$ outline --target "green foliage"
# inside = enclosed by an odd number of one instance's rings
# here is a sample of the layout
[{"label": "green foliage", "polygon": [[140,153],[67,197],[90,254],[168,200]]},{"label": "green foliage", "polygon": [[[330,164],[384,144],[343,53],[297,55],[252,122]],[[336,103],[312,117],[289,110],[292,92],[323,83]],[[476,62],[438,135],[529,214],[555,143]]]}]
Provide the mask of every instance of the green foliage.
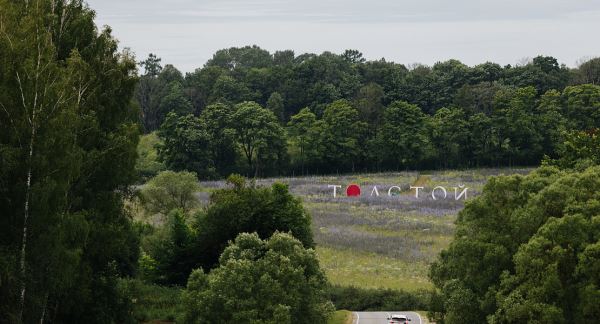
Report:
[{"label": "green foliage", "polygon": [[436,149],[438,164],[446,168],[450,166],[461,166],[461,163],[465,163],[462,158],[470,153],[468,151],[469,138],[468,121],[464,111],[458,108],[443,108],[438,110],[431,120],[431,141]]},{"label": "green foliage", "polygon": [[269,52],[254,45],[255,46],[247,46],[240,48],[233,48],[218,50],[206,64],[207,67],[218,66],[225,69],[234,69],[236,68],[245,69],[253,67],[261,68],[270,66],[272,58]]},{"label": "green foliage", "polygon": [[337,309],[349,309],[355,311],[378,311],[401,310],[407,310],[428,309],[431,292],[423,290],[412,292],[408,292],[400,290],[384,289],[368,289],[351,286],[331,286],[328,290],[329,297]]},{"label": "green foliage", "polygon": [[531,61],[524,65],[506,68],[504,72],[505,83],[513,85],[517,87],[522,87],[533,86],[538,93],[544,93],[552,89],[562,90],[568,84],[570,76],[569,71],[564,65],[560,66],[555,58],[544,56],[537,56]]},{"label": "green foliage", "polygon": [[262,238],[268,238],[276,231],[289,232],[307,247],[313,247],[313,240],[310,225],[310,217],[302,206],[301,201],[290,194],[286,185],[277,183],[270,188],[259,188],[246,184],[243,178],[238,176],[232,176],[229,180],[233,188],[214,191],[211,196],[210,203],[206,211],[197,212],[194,229],[197,236],[194,249],[197,256],[198,264],[207,269],[214,267],[220,254],[225,248],[230,240],[232,240],[240,233],[246,232],[250,233],[255,232]]},{"label": "green foliage", "polygon": [[230,241],[242,232],[256,232],[262,237],[267,238],[277,231],[290,232],[308,248],[313,246],[312,234],[310,226],[310,217],[303,208],[300,200],[292,196],[285,185],[275,184],[270,188],[258,188],[246,183],[246,179],[238,175],[232,175],[229,179],[232,188],[218,190],[212,193],[210,202],[207,208],[198,211],[190,222],[182,208],[190,209],[196,200],[193,195],[198,186],[193,174],[165,171],[150,182],[146,187],[152,186],[156,188],[151,191],[157,206],[162,210],[172,209],[162,227],[154,228],[145,235],[142,246],[145,252],[140,259],[140,277],[149,282],[170,285],[184,286],[192,269],[199,267],[210,269],[217,265],[219,256]]},{"label": "green foliage", "polygon": [[565,141],[559,146],[557,154],[558,156],[557,160],[546,161],[544,162],[554,165],[556,165],[564,169],[570,169],[583,170],[590,166],[596,165],[600,165],[600,137],[597,130],[596,129],[586,132],[581,131],[577,132],[569,132],[564,135]]},{"label": "green foliage", "polygon": [[378,155],[384,164],[391,168],[400,169],[404,167],[414,167],[420,162],[425,161],[431,157],[432,149],[427,130],[429,119],[417,106],[404,102],[395,102],[385,109],[383,124],[376,140],[376,145],[379,149]]},{"label": "green foliage", "polygon": [[212,154],[212,159],[218,174],[222,176],[225,176],[235,171],[237,154],[234,133],[232,126],[232,116],[234,112],[233,108],[227,105],[221,103],[217,103],[209,106],[204,109],[199,117],[205,127],[210,139],[210,147]]},{"label": "green foliage", "polygon": [[232,120],[233,111],[230,106],[221,103],[207,106],[198,118],[192,115],[180,116],[170,112],[158,133],[163,142],[159,147],[159,158],[165,161],[169,168],[175,170],[186,170],[196,172],[201,178],[213,178],[218,174],[222,176],[235,170],[237,153]]},{"label": "green foliage", "polygon": [[185,285],[188,276],[195,263],[194,251],[192,249],[192,244],[195,237],[191,229],[186,223],[186,216],[183,211],[176,209],[169,213],[166,224],[146,240],[145,245],[148,251],[148,256],[144,262],[146,274],[146,281],[166,285],[177,285],[181,286]]},{"label": "green foliage", "polygon": [[150,178],[155,176],[162,171],[167,167],[158,159],[158,147],[162,144],[156,133],[151,133],[140,137],[137,152],[138,156],[135,168],[141,178],[144,179]]},{"label": "green foliage", "polygon": [[247,86],[243,83],[239,82],[235,79],[228,75],[223,74],[217,78],[212,88],[212,93],[210,99],[211,102],[218,102],[235,103],[251,99],[250,96],[250,91]]},{"label": "green foliage", "polygon": [[167,88],[165,93],[162,97],[160,101],[158,109],[161,113],[165,115],[169,113],[173,112],[179,115],[185,115],[193,113],[192,106],[187,97],[184,95],[182,86],[180,81],[173,81],[166,86]]},{"label": "green foliage", "polygon": [[[158,133],[163,142],[159,147],[159,158],[164,161],[168,168],[176,171],[185,170],[196,172],[201,178],[213,178],[219,175],[223,176],[229,172],[242,170],[255,176],[278,173],[285,168],[287,161],[287,152],[285,142],[285,133],[278,120],[272,112],[253,102],[244,102],[232,108],[226,104],[221,103],[208,106],[198,118],[192,115],[179,116],[172,112],[168,114]],[[242,154],[247,166],[238,168],[236,164],[238,156],[238,150]]]},{"label": "green foliage", "polygon": [[455,239],[447,250],[442,252],[438,261],[431,267],[431,279],[441,291],[444,301],[438,313],[446,323],[464,322],[467,315],[470,322],[489,322],[493,323],[526,322],[561,323],[565,322],[592,323],[597,320],[597,310],[589,306],[597,302],[598,272],[594,272],[596,265],[595,253],[600,231],[598,226],[600,182],[600,170],[597,166],[581,172],[561,172],[554,168],[544,167],[527,176],[513,176],[492,179],[486,186],[481,196],[469,202],[459,215]]},{"label": "green foliage", "polygon": [[133,92],[137,81],[134,60],[129,52],[117,53],[117,41],[112,37],[110,27],[98,32],[94,20],[94,13],[81,1],[53,1],[38,0],[25,2],[0,1],[0,96],[0,215],[0,318],[5,322],[26,323],[48,320],[67,323],[76,322],[96,323],[129,322],[128,302],[117,288],[117,278],[134,274],[139,254],[138,238],[123,207],[123,197],[136,175],[134,168],[138,138],[137,111],[132,104]]},{"label": "green foliage", "polygon": [[146,253],[142,252],[138,261],[138,272],[137,274],[140,279],[146,282],[157,282],[159,279],[158,264],[156,260]]},{"label": "green foliage", "polygon": [[542,151],[549,156],[553,156],[557,154],[557,149],[564,140],[564,134],[567,128],[567,118],[562,113],[561,92],[554,90],[550,90],[541,97],[537,109],[538,116],[536,117],[538,128],[537,130],[541,136]]},{"label": "green foliage", "polygon": [[368,122],[371,125],[378,125],[380,124],[384,109],[383,100],[384,100],[385,92],[382,86],[376,83],[369,83],[360,88],[357,93],[354,100],[354,104],[360,114],[361,120]]},{"label": "green foliage", "polygon": [[266,108],[272,112],[281,122],[285,121],[284,110],[284,104],[283,97],[277,92],[273,92],[275,93],[272,93],[268,100],[266,104]]},{"label": "green foliage", "polygon": [[354,170],[364,152],[363,150],[364,136],[367,128],[367,124],[359,120],[358,112],[348,101],[342,100],[337,100],[327,107],[323,115],[323,128],[319,140],[321,144],[322,151],[318,153],[321,161],[323,161],[325,167],[329,164],[329,170],[349,169]]},{"label": "green foliage", "polygon": [[184,80],[182,75],[176,68],[171,65],[166,65],[163,69],[160,65],[161,59],[150,53],[149,58],[139,64],[145,68],[146,74],[141,76],[135,91],[135,96],[141,108],[141,122],[147,132],[151,132],[157,130],[163,122],[169,112],[175,112],[182,115],[188,114],[193,112],[193,107],[188,96],[184,94],[183,84]]},{"label": "green foliage", "polygon": [[152,77],[155,77],[159,75],[162,69],[162,68],[161,64],[160,66],[161,58],[158,58],[155,54],[151,53],[150,53],[147,59],[139,63],[139,65],[145,69],[145,75]]},{"label": "green foliage", "polygon": [[507,159],[505,163],[511,166],[515,164],[520,165],[525,164],[530,161],[539,161],[543,154],[541,145],[542,141],[539,130],[538,121],[534,116],[533,112],[536,105],[536,92],[533,87],[519,88],[513,93],[507,93],[507,98],[504,98],[502,93],[496,97],[496,113],[495,124],[499,126],[499,138],[503,153],[503,157]]},{"label": "green foliage", "polygon": [[325,291],[326,279],[319,266],[314,250],[305,248],[302,243],[290,235],[276,232],[267,240],[261,240],[257,234],[241,233],[223,252],[219,261],[219,266],[207,274],[200,269],[196,270],[190,275],[187,288],[183,294],[183,302],[185,306],[185,314],[184,321],[190,323],[256,323],[326,323],[328,318],[333,311],[333,305],[327,300]]},{"label": "green foliage", "polygon": [[176,171],[190,171],[195,173],[202,178],[210,178],[215,176],[215,170],[214,161],[211,154],[211,138],[202,120],[192,115],[180,116],[170,111],[158,132],[158,134],[163,143],[158,146],[159,159],[164,162],[167,168]]},{"label": "green foliage", "polygon": [[563,91],[564,111],[565,116],[568,118],[571,127],[580,130],[590,130],[596,128],[600,128],[600,85],[585,84],[585,85],[572,86],[568,87]]},{"label": "green foliage", "polygon": [[[361,170],[370,171],[464,167],[538,165],[544,155],[554,157],[564,131],[598,128],[598,94],[596,58],[584,63],[577,69],[569,69],[552,57],[539,56],[519,66],[503,66],[489,62],[470,67],[457,60],[438,62],[432,66],[416,65],[409,67],[384,60],[366,61],[358,50],[348,50],[339,55],[332,53],[294,55],[293,51],[269,52],[256,46],[219,50],[205,66],[184,77],[170,65],[161,70],[159,59],[154,56],[143,62],[142,66],[150,65],[140,82],[138,97],[147,131],[154,129],[166,119],[167,109],[187,114],[190,110],[200,117],[208,134],[209,144],[202,135],[200,145],[183,141],[194,150],[179,150],[188,161],[176,170],[188,169],[202,175],[205,171],[213,177],[236,173],[258,176],[289,174],[339,173]],[[266,107],[282,125],[288,125],[289,134],[285,134],[272,124],[273,119],[256,107]],[[416,106],[420,111],[400,113],[397,106],[399,101]],[[199,134],[195,121],[183,127],[193,129],[192,134]],[[316,118],[313,122],[304,108],[309,108]],[[385,110],[394,111],[385,124]],[[196,161],[200,164],[193,169],[189,161]]]},{"label": "green foliage", "polygon": [[119,288],[132,304],[131,310],[132,315],[137,323],[141,323],[155,321],[168,321],[173,322],[183,316],[183,306],[181,300],[181,288],[168,287],[151,284],[135,279],[121,279],[118,284]]},{"label": "green foliage", "polygon": [[186,172],[163,171],[146,183],[140,191],[144,208],[151,213],[161,213],[166,216],[171,210],[180,209],[186,213],[197,206],[198,202],[194,194],[201,189],[198,183],[197,177],[194,173]]},{"label": "green foliage", "polygon": [[308,108],[303,108],[297,115],[293,116],[288,124],[288,133],[293,145],[298,148],[298,154],[297,161],[292,161],[293,163],[300,164],[300,168],[301,174],[304,174],[304,168],[307,163],[314,163],[318,158],[318,152],[320,152],[319,143],[318,139],[321,133],[322,123],[318,121],[316,115]]},{"label": "green foliage", "polygon": [[232,127],[234,131],[236,141],[241,149],[251,171],[256,175],[264,174],[266,170],[275,170],[286,160],[284,132],[273,112],[266,109],[254,102],[244,102],[235,106],[236,110],[232,117]]},{"label": "green foliage", "polygon": [[600,85],[600,58],[596,57],[589,60],[580,64],[575,73],[575,82],[579,84],[589,84]]}]

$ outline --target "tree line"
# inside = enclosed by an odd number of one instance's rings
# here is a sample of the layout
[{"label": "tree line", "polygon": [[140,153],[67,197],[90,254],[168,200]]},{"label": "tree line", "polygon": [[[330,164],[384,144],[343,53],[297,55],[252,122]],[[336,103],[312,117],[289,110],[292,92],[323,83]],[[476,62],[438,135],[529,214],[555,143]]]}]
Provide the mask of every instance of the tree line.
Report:
[{"label": "tree line", "polygon": [[352,101],[340,99],[325,106],[320,116],[309,108],[303,108],[283,124],[272,110],[251,100],[232,105],[221,102],[209,105],[197,116],[191,114],[181,115],[169,111],[157,133],[162,142],[158,144],[158,157],[168,169],[194,171],[202,178],[221,178],[233,172],[254,176],[376,171],[390,170],[513,166],[538,165],[544,156],[555,157],[558,149],[568,133],[599,128],[600,86],[589,84],[567,86],[562,91],[550,90],[540,95],[533,86],[518,88],[504,88],[495,92],[487,105],[476,112],[458,106],[442,107],[430,116],[418,106],[404,101],[395,101],[380,109],[381,115],[372,122],[363,117]]},{"label": "tree line", "polygon": [[569,68],[548,56],[539,56],[516,66],[503,66],[489,62],[470,67],[457,60],[439,62],[430,67],[418,64],[408,66],[384,60],[366,61],[358,50],[348,50],[341,54],[329,53],[296,55],[292,50],[269,52],[256,46],[218,50],[203,67],[184,75],[172,65],[162,67],[160,58],[152,54],[140,64],[144,71],[135,93],[142,112],[141,121],[146,132],[158,131],[164,142],[162,160],[172,169],[193,171],[203,177],[224,177],[233,172],[249,175],[280,175],[411,169],[491,166],[536,165],[544,155],[554,156],[563,132],[597,127],[597,108],[600,104],[600,58],[588,59],[575,68]]}]

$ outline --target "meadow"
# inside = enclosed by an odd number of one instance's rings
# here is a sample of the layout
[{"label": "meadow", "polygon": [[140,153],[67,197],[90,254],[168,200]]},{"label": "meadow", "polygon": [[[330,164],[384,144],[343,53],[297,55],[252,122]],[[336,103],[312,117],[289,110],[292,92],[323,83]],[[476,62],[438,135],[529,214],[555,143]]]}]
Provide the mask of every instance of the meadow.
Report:
[{"label": "meadow", "polygon": [[[427,275],[429,265],[450,242],[454,231],[454,222],[458,213],[468,201],[479,194],[490,177],[499,175],[526,174],[530,169],[501,168],[497,169],[478,169],[455,171],[404,172],[326,176],[275,178],[257,180],[257,185],[266,186],[278,181],[288,184],[291,192],[302,200],[312,219],[313,232],[321,265],[324,269],[331,283],[346,286],[354,285],[363,288],[389,288],[413,291],[432,287]],[[206,201],[211,190],[226,187],[225,181],[209,181],[200,183],[205,190],[197,195],[200,199]],[[359,184],[363,190],[361,197],[345,197],[345,188],[350,184]],[[455,200],[453,188],[462,185],[468,188],[467,199]],[[446,187],[449,196],[444,200],[440,190],[436,201],[432,198],[431,191],[438,186]],[[408,190],[410,186],[423,186],[419,198],[414,197],[416,192]],[[336,198],[328,185],[341,185]],[[400,186],[404,191],[394,190],[392,196],[388,196],[389,186]],[[373,186],[378,186],[379,196],[371,195]]]}]

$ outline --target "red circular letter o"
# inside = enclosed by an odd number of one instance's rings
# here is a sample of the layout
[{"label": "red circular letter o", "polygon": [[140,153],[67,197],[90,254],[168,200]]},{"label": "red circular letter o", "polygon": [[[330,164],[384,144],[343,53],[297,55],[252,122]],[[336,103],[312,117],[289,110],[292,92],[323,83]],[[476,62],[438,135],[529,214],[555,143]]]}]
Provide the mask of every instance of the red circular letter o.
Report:
[{"label": "red circular letter o", "polygon": [[359,186],[355,184],[352,184],[347,187],[346,194],[349,197],[356,197],[361,195],[361,190]]}]

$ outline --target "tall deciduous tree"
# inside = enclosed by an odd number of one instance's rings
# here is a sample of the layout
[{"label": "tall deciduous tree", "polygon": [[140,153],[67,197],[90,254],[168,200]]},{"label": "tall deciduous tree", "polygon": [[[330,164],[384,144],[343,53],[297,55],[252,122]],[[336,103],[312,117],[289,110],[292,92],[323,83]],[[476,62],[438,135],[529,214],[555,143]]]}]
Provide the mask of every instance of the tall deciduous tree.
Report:
[{"label": "tall deciduous tree", "polygon": [[586,84],[584,85],[572,86],[565,88],[563,92],[564,114],[568,119],[571,127],[580,130],[589,130],[595,128],[600,128],[600,85],[594,85]]},{"label": "tall deciduous tree", "polygon": [[299,161],[300,159],[301,174],[304,174],[305,170],[305,166],[311,154],[314,159],[315,155],[309,153],[318,151],[318,138],[320,133],[319,131],[318,122],[315,114],[311,112],[309,108],[304,108],[297,114],[293,116],[288,124],[288,134],[298,149]]},{"label": "tall deciduous tree", "polygon": [[183,171],[185,170],[195,172],[199,177],[206,178],[210,178],[215,176],[215,168],[212,153],[210,139],[202,120],[192,115],[180,116],[171,111],[167,116],[164,122],[158,132],[158,136],[164,141],[158,147],[158,156],[165,164],[169,169],[177,171]]},{"label": "tall deciduous tree", "polygon": [[164,68],[160,66],[160,59],[151,53],[149,58],[139,64],[147,70],[145,74],[141,76],[135,92],[136,97],[141,109],[141,121],[146,132],[150,132],[159,128],[168,113],[173,111],[182,115],[192,113],[193,110],[192,105],[183,89],[183,76],[173,65],[166,65]]},{"label": "tall deciduous tree", "polygon": [[282,162],[286,157],[285,152],[285,142],[284,131],[273,113],[254,102],[245,102],[240,104],[236,105],[236,110],[232,118],[232,126],[235,132],[235,138],[241,149],[251,171],[256,175],[258,175],[274,163]]},{"label": "tall deciduous tree", "polygon": [[506,93],[508,96],[504,99],[501,94],[497,96],[494,118],[494,124],[498,126],[500,130],[500,138],[502,142],[502,152],[507,165],[511,166],[515,164],[519,165],[531,163],[533,161],[540,161],[543,155],[542,147],[543,141],[539,128],[539,120],[535,118],[534,114],[537,106],[536,97],[536,89],[531,87],[517,89]]},{"label": "tall deciduous tree", "polygon": [[429,123],[428,117],[423,113],[419,107],[405,102],[397,101],[388,106],[384,113],[383,125],[377,136],[377,146],[380,153],[379,155],[386,167],[398,169],[404,167],[415,167],[420,161],[425,161],[432,156],[432,145],[429,137],[427,128]]},{"label": "tall deciduous tree", "polygon": [[364,147],[367,124],[359,120],[358,111],[345,100],[338,100],[327,106],[322,119],[323,123],[321,124],[323,128],[319,140],[322,144],[319,154],[321,156],[320,160],[324,163],[329,170],[354,170],[359,164],[364,155]]},{"label": "tall deciduous tree", "polygon": [[262,188],[246,183],[244,179],[239,176],[230,176],[228,182],[234,187],[215,191],[211,196],[209,205],[207,209],[198,213],[194,224],[197,235],[196,246],[198,265],[206,269],[212,268],[217,264],[219,255],[231,240],[233,240],[239,233],[248,232],[257,232],[261,238],[268,238],[276,231],[291,232],[294,237],[300,240],[305,247],[312,247],[314,243],[310,226],[311,222],[310,216],[303,207],[300,200],[292,195],[285,184],[276,183],[270,188]]},{"label": "tall deciduous tree", "polygon": [[226,176],[236,171],[236,161],[237,155],[235,139],[235,133],[233,127],[233,122],[232,118],[235,111],[233,107],[222,103],[216,103],[208,106],[204,109],[199,117],[205,127],[210,140],[210,146],[212,153],[212,157],[217,172],[222,176]]},{"label": "tall deciduous tree", "polygon": [[576,71],[575,82],[582,84],[587,84],[600,85],[600,57],[596,57],[580,64]]},{"label": "tall deciduous tree", "polygon": [[35,0],[19,2],[0,1],[0,158],[2,164],[0,175],[0,247],[1,256],[0,318],[9,322],[43,322],[49,319],[58,322],[84,322],[93,323],[122,322],[128,320],[127,302],[118,293],[115,282],[118,276],[134,274],[138,253],[137,239],[122,206],[122,198],[135,175],[134,168],[138,134],[137,111],[130,105],[136,80],[135,61],[127,52],[117,53],[117,43],[108,28],[98,33],[93,20],[95,14],[81,1],[61,1]]},{"label": "tall deciduous tree", "polygon": [[468,160],[467,154],[469,138],[467,120],[464,111],[459,108],[443,108],[438,110],[431,120],[431,140],[436,149],[438,165],[445,168],[452,166],[454,167],[459,166]]},{"label": "tall deciduous tree", "polygon": [[382,87],[375,83],[370,83],[360,88],[354,100],[354,104],[358,111],[362,120],[369,123],[369,125],[378,126],[380,125],[384,108],[383,101],[385,93]]},{"label": "tall deciduous tree", "polygon": [[272,93],[267,102],[266,108],[272,112],[279,120],[279,121],[283,123],[285,121],[284,110],[285,109],[284,104],[283,97],[277,92],[273,92],[275,93]]}]

